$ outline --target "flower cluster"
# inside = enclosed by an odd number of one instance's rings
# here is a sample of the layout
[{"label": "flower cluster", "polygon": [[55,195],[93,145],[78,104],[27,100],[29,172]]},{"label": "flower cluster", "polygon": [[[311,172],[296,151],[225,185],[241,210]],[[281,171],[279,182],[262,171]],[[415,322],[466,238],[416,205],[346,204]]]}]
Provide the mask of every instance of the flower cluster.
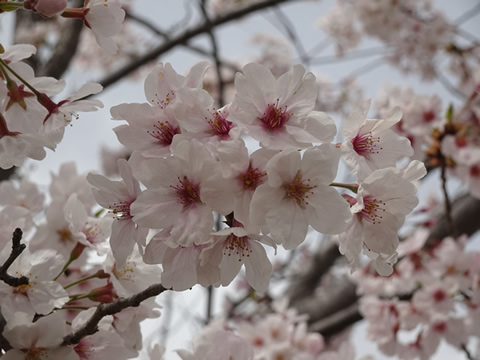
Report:
[{"label": "flower cluster", "polygon": [[428,0],[415,1],[365,0],[356,1],[344,0],[337,0],[337,4],[332,12],[320,20],[320,25],[325,32],[335,40],[337,47],[337,54],[342,55],[359,44],[363,34],[373,37],[388,45],[391,50],[386,56],[389,61],[405,72],[418,72],[426,79],[433,79],[436,71],[435,56],[453,41],[454,25],[449,23],[441,11],[434,9]]},{"label": "flower cluster", "polygon": [[46,156],[45,147],[53,150],[63,137],[65,128],[75,118],[79,118],[77,112],[95,111],[99,107],[104,107],[99,100],[82,100],[82,98],[100,92],[102,88],[99,84],[90,83],[86,84],[71,96],[58,102],[54,102],[50,97],[60,93],[65,86],[65,82],[46,77],[35,77],[32,68],[20,61],[29,57],[36,52],[35,47],[28,45],[15,45],[7,48],[0,55],[0,105],[0,167],[4,169],[21,165],[27,157],[37,160],[42,160]]},{"label": "flower cluster", "polygon": [[[457,240],[446,238],[429,250],[421,250],[425,243],[428,233],[421,228],[414,235],[405,241],[399,249],[402,258],[395,268],[394,274],[388,279],[366,274],[357,277],[360,294],[366,295],[362,298],[360,310],[368,323],[368,337],[378,344],[380,350],[387,355],[397,355],[402,359],[428,359],[435,353],[439,344],[443,340],[458,348],[469,344],[469,337],[478,335],[479,297],[478,281],[479,273],[478,262],[479,252],[466,252],[464,248],[465,238]],[[411,334],[410,341],[405,341],[405,334]],[[384,299],[394,295],[400,298]]]}]

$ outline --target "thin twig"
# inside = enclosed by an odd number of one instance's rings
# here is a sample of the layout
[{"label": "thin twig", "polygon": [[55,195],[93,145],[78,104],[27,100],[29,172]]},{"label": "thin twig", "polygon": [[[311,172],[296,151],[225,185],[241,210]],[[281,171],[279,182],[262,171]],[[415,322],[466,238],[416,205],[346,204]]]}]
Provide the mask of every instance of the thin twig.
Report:
[{"label": "thin twig", "polygon": [[359,67],[341,80],[341,81],[338,83],[343,84],[350,82],[353,78],[354,79],[358,76],[366,74],[369,72],[374,70],[380,66],[385,64],[385,59],[383,58],[379,58],[381,59],[376,59],[363,65]]},{"label": "thin twig", "polygon": [[78,330],[64,337],[62,345],[74,345],[80,342],[80,340],[86,336],[92,335],[98,331],[98,324],[103,317],[115,314],[129,307],[138,307],[144,300],[158,295],[166,290],[161,284],[154,284],[143,291],[127,298],[121,298],[111,303],[103,303],[99,305],[94,313],[86,323]]},{"label": "thin twig", "polygon": [[[212,56],[215,63],[215,67],[217,80],[217,102],[219,107],[223,107],[225,103],[225,98],[224,100],[225,92],[225,84],[221,72],[223,65],[219,57],[219,53],[218,46],[216,38],[214,34],[214,28],[211,26],[207,33],[210,39],[212,48]],[[206,0],[200,0],[200,8],[205,21],[205,25],[211,25],[212,23],[206,9]]]},{"label": "thin twig", "polygon": [[452,207],[451,203],[447,189],[446,182],[447,184],[446,173],[446,160],[443,154],[441,154],[440,162],[441,170],[441,174],[442,190],[444,195],[445,207],[445,215],[452,235],[455,239],[457,236],[457,232],[453,221],[452,214]]},{"label": "thin twig", "polygon": [[465,344],[462,344],[461,347],[462,349],[465,353],[468,360],[474,360],[474,358],[469,351]]},{"label": "thin twig", "polygon": [[342,62],[375,56],[382,55],[389,55],[389,49],[383,46],[381,47],[377,47],[355,50],[340,56],[334,55],[324,56],[311,59],[311,63],[317,65],[324,64],[337,63]]},{"label": "thin twig", "polygon": [[439,73],[437,73],[437,78],[441,85],[453,95],[457,97],[459,99],[464,101],[466,99],[466,95],[464,94],[458,89],[453,85],[450,82],[443,74]]},{"label": "thin twig", "polygon": [[289,39],[293,44],[302,63],[308,69],[310,66],[310,59],[307,53],[303,44],[297,34],[295,28],[293,24],[287,16],[283,13],[278,6],[273,7],[273,11],[280,23],[283,27]]},{"label": "thin twig", "polygon": [[[161,37],[166,41],[170,41],[169,35],[164,31],[160,29],[152,23],[148,21],[148,20],[130,12],[126,12],[126,18],[127,18],[138,23],[142,25],[148,29],[155,34]],[[179,44],[187,49],[204,56],[211,57],[213,56],[212,52],[208,51],[202,47],[187,43],[183,44]],[[240,71],[237,65],[234,64],[225,60],[221,59],[222,65],[236,72]]]},{"label": "thin twig", "polygon": [[17,287],[23,285],[28,285],[29,281],[28,277],[22,276],[18,278],[12,276],[7,273],[8,269],[13,263],[20,255],[26,247],[26,245],[20,243],[23,233],[20,228],[16,228],[13,233],[12,240],[12,250],[10,256],[0,268],[0,280],[13,287]]},{"label": "thin twig", "polygon": [[140,67],[155,59],[173,49],[178,45],[185,44],[190,40],[197,36],[205,33],[212,28],[237,20],[245,16],[281,3],[292,2],[295,0],[265,0],[265,1],[253,3],[252,5],[245,7],[216,18],[212,20],[210,24],[202,24],[184,32],[140,57],[134,60],[122,68],[109,75],[99,82],[105,88],[115,83],[126,76],[135,71]]},{"label": "thin twig", "polygon": [[474,7],[465,12],[460,16],[456,19],[454,20],[454,24],[458,26],[464,23],[473,17],[477,15],[480,11],[480,3],[477,3]]}]

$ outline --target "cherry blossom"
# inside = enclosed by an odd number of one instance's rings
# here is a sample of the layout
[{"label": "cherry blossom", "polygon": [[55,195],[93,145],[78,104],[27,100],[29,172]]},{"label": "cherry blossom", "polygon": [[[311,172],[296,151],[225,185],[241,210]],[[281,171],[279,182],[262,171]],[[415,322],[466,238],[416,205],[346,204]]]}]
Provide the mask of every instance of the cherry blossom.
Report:
[{"label": "cherry blossom", "polygon": [[63,12],[67,6],[67,0],[26,0],[24,3],[24,7],[27,9],[32,10],[41,14],[48,17],[52,17],[59,14]]},{"label": "cherry blossom", "polygon": [[423,164],[415,160],[405,169],[388,168],[377,170],[367,177],[359,186],[356,199],[350,198],[353,217],[345,233],[339,237],[340,245],[340,252],[345,255],[355,269],[357,262],[357,256],[363,248],[365,254],[374,260],[377,271],[383,275],[390,275],[393,271],[392,266],[397,260],[396,250],[399,242],[397,232],[404,221],[407,214],[411,212],[418,203],[416,195],[417,188],[411,183],[425,176],[426,170]]},{"label": "cherry blossom", "polygon": [[287,149],[274,156],[266,165],[266,170],[268,178],[267,182],[259,186],[253,196],[250,208],[250,220],[265,229],[264,233],[270,233],[273,239],[287,249],[293,249],[305,240],[309,224],[317,231],[329,234],[337,234],[345,230],[350,216],[347,203],[334,188],[329,186],[336,174],[340,152],[331,144],[322,144],[322,145],[308,149],[302,157],[296,149]]},{"label": "cherry blossom", "polygon": [[113,255],[120,266],[124,264],[129,254],[131,254],[136,243],[140,248],[145,245],[145,240],[149,229],[138,226],[133,222],[133,217],[131,213],[131,205],[141,193],[140,187],[138,182],[133,176],[127,161],[121,158],[118,162],[122,181],[115,181],[109,180],[101,175],[95,174],[89,174],[87,177],[88,182],[95,187],[92,192],[99,204],[110,211],[114,218],[112,225],[112,233],[110,239],[110,245],[112,249]]},{"label": "cherry blossom", "polygon": [[74,350],[70,347],[61,346],[66,330],[65,320],[59,311],[46,317],[42,317],[33,323],[25,314],[19,313],[8,322],[3,333],[3,335],[13,348],[5,353],[1,359],[14,360],[44,358],[55,358],[69,360],[78,360],[80,359]]},{"label": "cherry blossom", "polygon": [[186,350],[177,350],[177,353],[182,360],[208,359],[215,360],[231,359],[234,360],[253,360],[253,352],[251,347],[247,344],[245,340],[231,332],[223,328],[222,322],[217,322],[204,329],[201,333],[196,336],[193,341],[193,353]]},{"label": "cherry blossom", "polygon": [[413,151],[408,140],[394,133],[390,128],[400,121],[402,114],[399,108],[395,108],[385,119],[368,119],[366,118],[369,107],[369,101],[356,107],[346,120],[342,129],[342,134],[345,138],[345,142],[341,144],[342,153],[342,157],[351,170],[361,179],[363,179],[376,169],[378,169],[395,166],[396,161],[405,156],[409,156],[413,155]]},{"label": "cherry blossom", "polygon": [[[248,283],[259,293],[264,293],[267,289],[272,271],[272,267],[262,243],[277,248],[272,239],[266,236],[250,234],[242,227],[231,227],[212,234],[213,241],[211,245],[203,250],[201,255],[202,259],[201,265],[207,263],[211,263],[210,257],[221,257],[220,269],[221,277],[219,283],[224,286],[229,285],[238,273],[243,265],[245,265],[246,278]],[[223,256],[214,255],[220,252]]]},{"label": "cherry blossom", "polygon": [[277,79],[273,75],[265,66],[258,64],[249,64],[244,67],[243,73],[237,73],[235,79],[235,86],[237,91],[234,101],[234,106],[238,107],[238,111],[231,113],[231,121],[246,129],[249,135],[260,141],[261,146],[276,150],[280,150],[286,147],[306,148],[314,142],[331,142],[336,132],[335,123],[327,114],[314,110],[316,98],[316,85],[315,78],[312,73],[305,74],[305,70],[302,65],[297,65]]},{"label": "cherry blossom", "polygon": [[[44,249],[31,254],[26,251],[13,263],[9,271],[17,277],[24,276],[29,278],[28,284],[15,287],[0,282],[0,296],[2,303],[1,311],[4,318],[8,321],[15,317],[15,313],[22,312],[28,315],[32,320],[35,314],[47,315],[56,307],[60,307],[66,303],[69,299],[67,293],[59,283],[51,280],[58,274],[63,263],[63,257],[57,254],[52,250]],[[7,258],[4,256],[5,250],[11,250],[6,248],[2,254],[2,259]]]},{"label": "cherry blossom", "polygon": [[142,163],[142,170],[141,179],[147,188],[132,205],[133,220],[139,225],[155,229],[162,229],[171,226],[170,231],[177,244],[188,248],[194,244],[199,245],[206,242],[213,226],[213,210],[225,215],[231,212],[233,204],[233,195],[221,196],[228,193],[225,189],[229,188],[228,181],[223,180],[209,152],[197,141],[183,141],[175,147],[174,156],[166,159],[155,159],[147,160]]}]

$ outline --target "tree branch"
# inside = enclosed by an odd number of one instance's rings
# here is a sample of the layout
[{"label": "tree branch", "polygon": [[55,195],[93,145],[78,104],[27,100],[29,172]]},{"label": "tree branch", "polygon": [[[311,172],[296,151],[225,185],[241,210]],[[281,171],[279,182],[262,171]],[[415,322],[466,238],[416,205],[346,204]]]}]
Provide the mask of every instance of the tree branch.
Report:
[{"label": "tree branch", "polygon": [[98,331],[98,324],[103,317],[117,313],[128,307],[137,307],[145,300],[151,297],[158,295],[166,290],[161,284],[154,284],[143,291],[127,298],[121,298],[111,303],[102,303],[98,305],[96,310],[87,322],[78,330],[64,337],[62,345],[74,345],[80,342],[83,337],[91,335]]},{"label": "tree branch", "polygon": [[56,45],[55,50],[48,62],[38,69],[38,76],[49,76],[60,79],[69,66],[76,52],[79,43],[84,24],[80,21],[72,19],[66,23],[62,29],[61,35]]},{"label": "tree branch", "polygon": [[100,79],[100,84],[105,88],[115,83],[124,77],[138,69],[140,67],[164,54],[179,45],[185,44],[194,37],[207,32],[216,27],[241,18],[242,17],[263,9],[279,4],[293,1],[295,0],[266,0],[251,5],[222,16],[212,19],[210,23],[204,23],[196,27],[186,31],[135,60],[101,80]]},{"label": "tree branch", "polygon": [[[295,278],[287,294],[291,300],[292,305],[301,313],[305,313],[309,315],[310,326],[317,331],[321,332],[326,337],[334,335],[362,319],[361,315],[358,311],[358,298],[355,284],[345,277],[341,282],[327,288],[318,290],[317,286],[322,278],[340,255],[332,249],[336,244],[332,243],[327,246],[323,247],[312,260],[305,280]],[[480,222],[477,217],[480,212],[480,200],[467,194],[453,201],[451,214],[454,227],[458,233],[470,236],[480,229]],[[431,230],[427,245],[443,240],[445,237],[452,236],[451,228],[446,220],[445,213],[438,220]],[[319,261],[327,261],[320,265]],[[318,295],[313,296],[314,292]]]},{"label": "tree branch", "polygon": [[8,285],[13,287],[17,287],[23,285],[28,285],[29,281],[28,277],[22,276],[18,278],[12,276],[7,273],[8,269],[13,263],[20,255],[26,247],[26,245],[20,243],[23,235],[21,228],[16,228],[13,233],[12,240],[12,250],[10,256],[0,268],[0,280],[4,281]]},{"label": "tree branch", "polygon": [[[221,72],[223,65],[219,57],[219,51],[217,42],[216,38],[214,34],[214,29],[212,26],[207,32],[208,36],[209,36],[212,48],[212,56],[215,63],[215,67],[217,80],[217,102],[219,107],[223,107],[225,103],[224,95],[225,91],[225,84]],[[201,0],[200,5],[200,9],[204,18],[206,25],[211,25],[211,20],[207,12],[206,5],[206,0]]]}]

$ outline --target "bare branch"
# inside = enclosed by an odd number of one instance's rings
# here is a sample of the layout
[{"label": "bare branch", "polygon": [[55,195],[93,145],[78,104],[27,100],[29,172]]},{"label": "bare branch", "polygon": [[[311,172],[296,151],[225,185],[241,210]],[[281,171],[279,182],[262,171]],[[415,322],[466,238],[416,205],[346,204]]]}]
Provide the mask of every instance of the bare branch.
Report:
[{"label": "bare branch", "polygon": [[74,345],[80,342],[83,337],[91,335],[98,331],[98,324],[103,317],[115,314],[129,307],[137,307],[145,300],[151,297],[158,295],[166,290],[161,284],[154,284],[143,291],[127,298],[121,298],[111,303],[102,303],[98,305],[96,310],[89,320],[85,323],[83,327],[76,331],[64,337],[62,345]]},{"label": "bare branch", "polygon": [[[126,16],[127,18],[137,22],[144,26],[155,34],[162,37],[167,41],[171,40],[170,39],[168,34],[157,27],[153,24],[147,20],[137,15],[127,11]],[[187,43],[182,45],[187,49],[204,56],[212,57],[212,52],[208,51],[202,47]],[[239,71],[238,66],[232,63],[225,60],[221,59],[222,65],[234,71]]]},{"label": "bare branch", "polygon": [[13,263],[20,255],[26,247],[26,245],[20,243],[23,235],[22,229],[18,228],[13,232],[12,243],[12,250],[10,256],[0,268],[0,280],[4,281],[8,285],[13,287],[17,287],[22,285],[26,285],[29,283],[29,279],[24,276],[17,278],[10,275],[7,272],[9,268]]},{"label": "bare branch", "polygon": [[[329,269],[339,255],[334,253],[333,248],[337,244],[331,244],[322,249],[312,260],[306,280],[302,283],[302,279],[296,279],[291,283],[295,284],[298,280],[298,285],[292,285],[288,293],[291,302],[299,312],[308,314],[311,325],[315,330],[319,331],[325,336],[331,336],[343,330],[349,326],[362,319],[361,315],[358,310],[356,287],[347,277],[343,278],[342,282],[324,289],[316,289],[322,277]],[[454,226],[459,234],[471,235],[480,229],[478,218],[480,211],[480,200],[467,194],[453,201],[451,215]],[[453,235],[444,214],[431,230],[427,245],[440,241],[449,236]],[[328,261],[325,265],[318,264],[319,261]],[[307,286],[311,289],[303,289],[302,286]],[[302,295],[298,297],[296,292]],[[314,292],[318,295],[313,296]]]},{"label": "bare branch", "polygon": [[285,30],[286,33],[289,39],[293,44],[301,61],[305,65],[306,69],[310,67],[310,58],[307,53],[303,44],[298,36],[294,25],[286,15],[282,12],[280,8],[275,6],[273,9],[276,17]]},{"label": "bare branch", "polygon": [[212,19],[211,23],[205,23],[186,31],[154,49],[128,64],[100,81],[100,84],[105,88],[115,83],[124,77],[128,75],[147,63],[156,59],[161,55],[166,53],[172,49],[179,45],[185,44],[194,37],[207,32],[212,28],[240,19],[242,17],[278,4],[295,1],[293,0],[266,0],[251,5],[222,16]]},{"label": "bare branch", "polygon": [[440,162],[441,168],[441,177],[442,189],[444,197],[445,207],[445,216],[447,220],[450,229],[450,233],[455,237],[457,236],[457,232],[453,221],[452,214],[452,207],[451,203],[446,184],[447,184],[446,171],[447,163],[446,165],[446,160],[445,155],[441,154]]},{"label": "bare branch", "polygon": [[55,50],[48,62],[38,69],[38,76],[50,76],[58,79],[62,76],[69,66],[76,52],[79,43],[84,24],[80,21],[76,20],[69,20],[62,29],[61,36],[56,45]]},{"label": "bare branch", "polygon": [[[217,98],[218,106],[221,107],[225,104],[224,93],[225,95],[225,84],[222,77],[221,70],[223,65],[219,57],[219,53],[218,46],[216,38],[214,34],[214,28],[212,26],[207,32],[210,39],[212,47],[212,56],[214,60],[215,64],[217,80],[218,93]],[[205,25],[211,25],[211,21],[206,9],[206,0],[201,0],[200,8],[205,21]]]}]

